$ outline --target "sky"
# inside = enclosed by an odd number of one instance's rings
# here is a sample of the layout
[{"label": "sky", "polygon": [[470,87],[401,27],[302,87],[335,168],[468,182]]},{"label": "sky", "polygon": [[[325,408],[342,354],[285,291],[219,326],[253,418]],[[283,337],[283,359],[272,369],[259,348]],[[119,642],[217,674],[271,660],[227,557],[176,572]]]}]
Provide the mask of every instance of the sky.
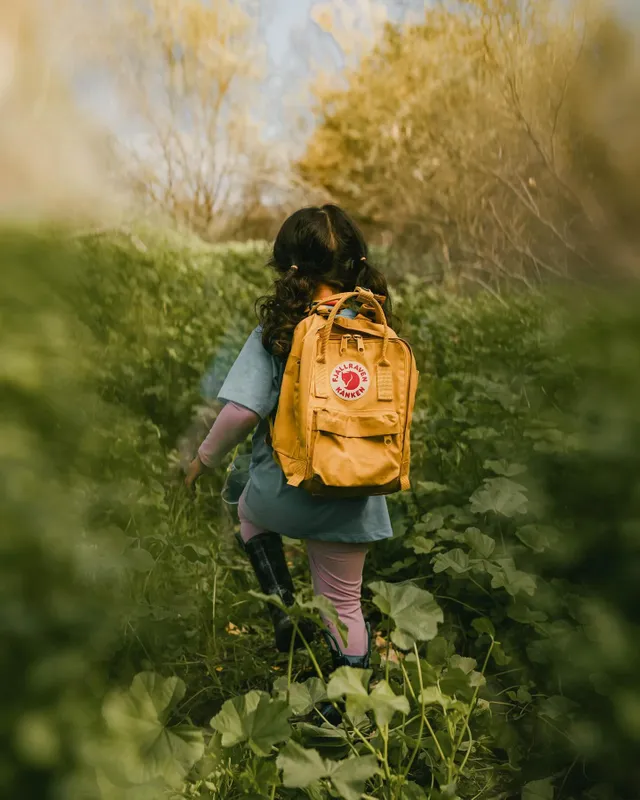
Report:
[{"label": "sky", "polygon": [[267,4],[262,4],[263,10],[268,4],[268,9],[262,12],[260,23],[262,39],[267,51],[268,62],[265,83],[265,87],[269,100],[266,111],[266,138],[276,138],[282,131],[283,125],[282,121],[286,114],[285,103],[296,85],[301,91],[309,74],[308,51],[304,51],[304,43],[310,39],[326,38],[311,20],[311,10],[316,0],[272,0]]},{"label": "sky", "polygon": [[273,69],[285,66],[291,55],[292,42],[297,33],[303,33],[309,26],[311,8],[315,0],[272,0],[269,9],[263,12],[261,24]]},{"label": "sky", "polygon": [[[260,110],[261,117],[266,123],[266,137],[277,137],[283,133],[284,118],[291,119],[291,103],[309,101],[304,92],[314,67],[335,69],[340,65],[339,51],[329,36],[321,31],[311,18],[311,9],[320,0],[257,0],[260,39],[266,50],[266,73],[261,95],[264,102]],[[93,114],[124,138],[137,133],[121,107],[107,77],[92,73],[79,76],[77,84],[82,104]],[[386,4],[393,8],[397,1],[389,0]],[[422,6],[422,0],[412,0],[413,4]],[[355,6],[354,0],[346,0]]]},{"label": "sky", "polygon": [[[261,40],[266,50],[266,74],[260,93],[260,104],[254,112],[265,125],[263,132],[267,140],[276,141],[280,139],[291,141],[293,120],[296,114],[309,116],[309,96],[305,91],[314,68],[338,69],[340,64],[339,51],[329,36],[321,31],[311,18],[311,9],[320,0],[253,0],[259,11],[258,22]],[[80,77],[78,84],[79,95],[84,106],[125,141],[135,137],[140,133],[119,104],[117,96],[105,77],[89,73]],[[640,14],[640,0],[612,0],[626,14]],[[398,5],[398,0],[380,0],[386,5],[389,16],[393,18]],[[416,10],[431,4],[432,0],[404,0]],[[343,0],[355,7],[358,0]]]},{"label": "sky", "polygon": [[[262,98],[266,101],[261,111],[266,118],[268,136],[277,136],[281,134],[284,98],[295,84],[303,86],[308,74],[309,67],[304,45],[307,38],[327,38],[310,19],[311,8],[318,0],[270,0],[260,3],[260,37],[265,48],[267,63]],[[80,102],[89,113],[125,140],[135,136],[138,132],[135,125],[122,107],[108,76],[95,71],[86,71],[76,76],[75,84]]]}]

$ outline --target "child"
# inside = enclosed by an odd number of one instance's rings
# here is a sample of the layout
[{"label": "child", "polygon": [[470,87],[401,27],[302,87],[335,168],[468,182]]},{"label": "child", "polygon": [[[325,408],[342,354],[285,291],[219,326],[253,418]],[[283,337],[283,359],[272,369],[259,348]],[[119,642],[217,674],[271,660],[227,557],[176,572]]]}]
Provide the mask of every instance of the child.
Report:
[{"label": "child", "polygon": [[[207,468],[215,468],[234,446],[243,441],[254,428],[250,479],[239,502],[240,535],[263,593],[279,595],[287,606],[293,604],[293,586],[284,555],[281,535],[305,540],[315,594],[327,596],[348,629],[348,644],[342,648],[338,643],[342,641],[332,624],[328,622],[334,667],[343,666],[367,667],[369,658],[369,637],[361,609],[362,572],[367,551],[371,543],[393,536],[385,499],[380,496],[351,499],[321,498],[287,484],[283,472],[274,460],[269,441],[269,418],[277,407],[281,381],[294,330],[313,303],[360,286],[386,297],[385,313],[391,315],[385,276],[369,264],[367,246],[357,226],[344,211],[333,205],[300,209],[286,220],[276,238],[271,265],[278,274],[272,293],[258,303],[260,326],[253,331],[228,375],[218,395],[226,403],[189,468],[185,483],[190,487]],[[288,651],[293,631],[291,619],[283,612],[270,605],[277,650]],[[346,309],[340,313],[353,316],[355,312]]]}]

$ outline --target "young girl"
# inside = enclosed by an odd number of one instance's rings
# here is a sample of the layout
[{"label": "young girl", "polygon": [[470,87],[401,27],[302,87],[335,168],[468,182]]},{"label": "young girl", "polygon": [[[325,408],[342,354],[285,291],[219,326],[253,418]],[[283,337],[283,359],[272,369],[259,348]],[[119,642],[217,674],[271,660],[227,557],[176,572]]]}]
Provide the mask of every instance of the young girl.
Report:
[{"label": "young girl", "polygon": [[[385,497],[346,499],[320,498],[288,485],[269,445],[269,418],[277,407],[282,376],[295,328],[312,305],[339,292],[352,291],[359,285],[387,298],[385,312],[390,316],[387,282],[382,274],[369,264],[367,246],[357,226],[344,211],[333,205],[300,209],[286,220],[276,238],[271,265],[279,273],[271,295],[259,301],[259,326],[250,335],[217,396],[226,403],[189,468],[185,483],[190,487],[206,469],[218,467],[224,456],[254,429],[250,478],[239,502],[240,535],[263,593],[280,595],[285,605],[294,604],[293,585],[284,555],[281,535],[305,540],[314,592],[331,600],[348,631],[348,644],[343,647],[333,624],[327,622],[334,666],[367,667],[369,658],[369,637],[361,607],[362,572],[367,551],[372,543],[392,536]],[[270,605],[277,649],[287,652],[291,644],[293,625],[287,614]],[[356,315],[346,308],[342,314]]]}]

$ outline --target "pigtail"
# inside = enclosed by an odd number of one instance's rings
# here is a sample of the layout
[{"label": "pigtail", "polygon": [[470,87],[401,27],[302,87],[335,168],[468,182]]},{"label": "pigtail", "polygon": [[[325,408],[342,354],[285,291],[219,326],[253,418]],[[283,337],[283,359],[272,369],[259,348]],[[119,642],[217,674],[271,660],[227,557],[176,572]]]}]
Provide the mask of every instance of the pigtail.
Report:
[{"label": "pigtail", "polygon": [[383,307],[389,325],[393,327],[393,317],[392,302],[390,296],[386,278],[382,272],[368,262],[368,255],[360,256],[359,262],[360,268],[357,274],[355,285],[368,289],[375,294],[384,296],[386,298]]},{"label": "pigtail", "polygon": [[256,310],[262,326],[262,342],[264,347],[275,356],[285,359],[290,352],[294,329],[306,313],[311,304],[316,285],[315,281],[301,273],[295,264],[290,269],[274,282],[271,294],[258,300]]}]

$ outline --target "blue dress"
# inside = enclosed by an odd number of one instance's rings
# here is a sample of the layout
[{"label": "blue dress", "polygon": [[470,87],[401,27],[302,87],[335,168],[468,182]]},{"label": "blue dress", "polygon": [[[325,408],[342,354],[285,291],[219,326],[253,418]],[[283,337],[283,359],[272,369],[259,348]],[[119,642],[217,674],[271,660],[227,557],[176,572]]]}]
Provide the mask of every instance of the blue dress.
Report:
[{"label": "blue dress", "polygon": [[220,400],[239,404],[251,410],[261,418],[252,440],[252,457],[249,480],[243,496],[243,507],[246,515],[256,526],[296,539],[308,538],[325,541],[363,543],[389,538],[393,535],[385,497],[380,496],[338,499],[313,496],[303,488],[289,486],[281,469],[273,458],[273,452],[267,440],[269,428],[268,419],[277,406],[283,373],[283,363],[267,351],[262,345],[260,328],[256,328],[249,337],[228,374],[218,394]]}]

